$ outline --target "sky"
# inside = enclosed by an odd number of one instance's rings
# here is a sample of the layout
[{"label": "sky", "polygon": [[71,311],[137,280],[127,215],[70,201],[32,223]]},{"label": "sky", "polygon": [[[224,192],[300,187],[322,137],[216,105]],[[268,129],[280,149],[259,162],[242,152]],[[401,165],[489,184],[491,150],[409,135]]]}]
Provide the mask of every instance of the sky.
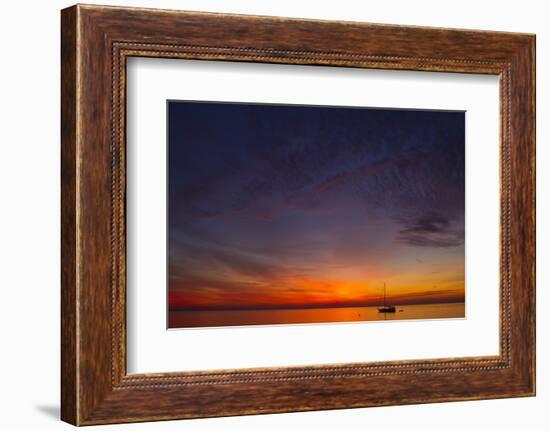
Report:
[{"label": "sky", "polygon": [[385,282],[388,304],[464,302],[465,112],[311,106],[168,101],[168,304],[170,310],[264,309],[380,305]]}]

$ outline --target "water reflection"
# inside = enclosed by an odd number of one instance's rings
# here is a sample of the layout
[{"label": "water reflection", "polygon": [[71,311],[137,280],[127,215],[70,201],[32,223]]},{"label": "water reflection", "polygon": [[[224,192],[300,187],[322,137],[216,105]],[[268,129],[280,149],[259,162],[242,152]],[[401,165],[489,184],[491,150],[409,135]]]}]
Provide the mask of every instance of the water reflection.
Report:
[{"label": "water reflection", "polygon": [[443,318],[465,318],[465,303],[447,303],[445,304],[428,304],[396,306],[397,310],[393,313],[379,313],[376,307],[317,308],[309,309],[244,310],[189,311],[169,311],[169,328],[207,327],[278,324],[311,323],[353,322],[362,321],[397,320]]}]

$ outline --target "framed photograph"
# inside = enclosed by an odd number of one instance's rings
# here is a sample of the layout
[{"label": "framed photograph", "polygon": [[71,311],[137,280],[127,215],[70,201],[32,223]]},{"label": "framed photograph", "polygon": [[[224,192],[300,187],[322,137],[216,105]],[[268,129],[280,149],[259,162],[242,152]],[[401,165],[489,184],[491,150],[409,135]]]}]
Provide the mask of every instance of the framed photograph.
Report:
[{"label": "framed photograph", "polygon": [[527,396],[535,395],[535,35],[524,34],[81,5],[62,10],[62,155],[62,419],[75,425],[84,425]]}]

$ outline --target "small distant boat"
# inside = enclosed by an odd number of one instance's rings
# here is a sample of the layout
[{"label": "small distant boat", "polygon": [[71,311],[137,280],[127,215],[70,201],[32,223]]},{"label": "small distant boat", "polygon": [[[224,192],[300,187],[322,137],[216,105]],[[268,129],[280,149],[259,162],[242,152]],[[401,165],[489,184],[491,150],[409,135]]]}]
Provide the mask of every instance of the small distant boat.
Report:
[{"label": "small distant boat", "polygon": [[379,307],[378,308],[378,312],[383,313],[395,313],[396,311],[396,307],[392,305],[386,305],[386,283],[384,283],[384,292],[383,305]]}]

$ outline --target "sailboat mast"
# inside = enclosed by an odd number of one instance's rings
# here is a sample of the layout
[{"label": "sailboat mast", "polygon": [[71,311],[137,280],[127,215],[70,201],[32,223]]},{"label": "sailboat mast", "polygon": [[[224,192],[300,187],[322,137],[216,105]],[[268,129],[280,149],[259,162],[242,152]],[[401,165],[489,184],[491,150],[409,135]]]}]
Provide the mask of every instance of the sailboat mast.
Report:
[{"label": "sailboat mast", "polygon": [[384,281],[384,293],[383,306],[386,306],[386,284]]}]

